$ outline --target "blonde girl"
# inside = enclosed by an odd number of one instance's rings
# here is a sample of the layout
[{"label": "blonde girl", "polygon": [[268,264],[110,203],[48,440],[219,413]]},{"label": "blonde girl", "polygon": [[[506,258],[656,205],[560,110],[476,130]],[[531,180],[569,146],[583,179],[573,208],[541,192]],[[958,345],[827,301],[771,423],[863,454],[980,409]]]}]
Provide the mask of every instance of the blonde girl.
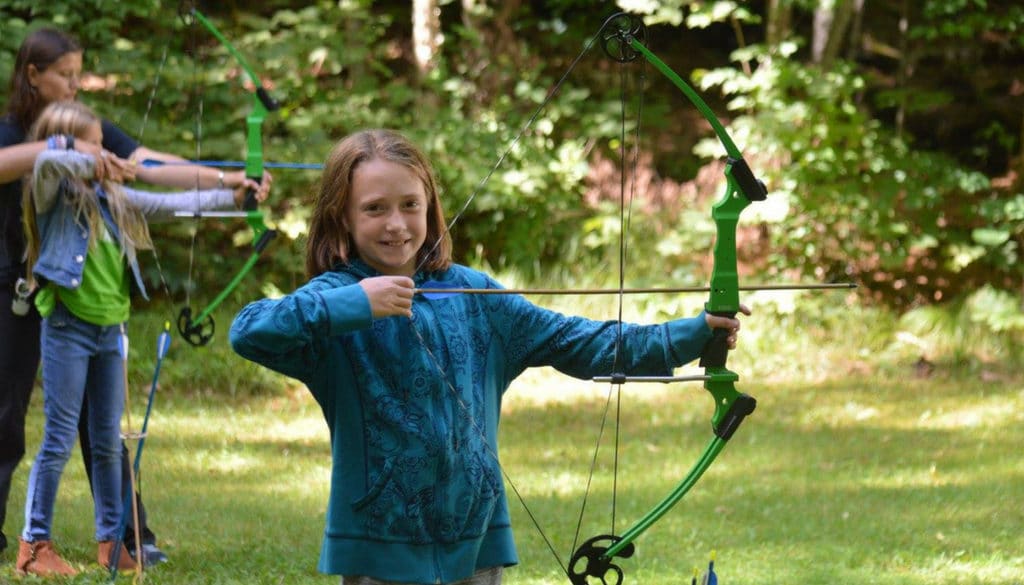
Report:
[{"label": "blonde girl", "polygon": [[97,157],[74,150],[76,141],[100,145],[103,138],[101,121],[88,107],[76,101],[50,103],[41,113],[31,131],[32,140],[46,140],[48,148],[37,156],[31,177],[26,183],[23,202],[29,277],[41,286],[34,302],[43,319],[41,339],[45,423],[42,443],[30,473],[16,570],[19,574],[74,575],[78,571],[61,558],[51,543],[54,509],[60,478],[75,442],[83,401],[87,402],[88,428],[91,439],[95,535],[98,562],[106,568],[115,545],[120,546],[119,569],[134,569],[134,562],[121,543],[115,543],[122,510],[121,443],[118,426],[123,411],[124,377],[119,341],[129,316],[129,275],[144,297],[145,291],[139,267],[138,251],[153,248],[146,219],[173,217],[174,212],[240,206],[248,187],[259,188],[257,199],[266,199],[270,183],[262,187],[250,181],[236,188],[174,193],[151,193],[127,188],[110,180],[96,181]]}]

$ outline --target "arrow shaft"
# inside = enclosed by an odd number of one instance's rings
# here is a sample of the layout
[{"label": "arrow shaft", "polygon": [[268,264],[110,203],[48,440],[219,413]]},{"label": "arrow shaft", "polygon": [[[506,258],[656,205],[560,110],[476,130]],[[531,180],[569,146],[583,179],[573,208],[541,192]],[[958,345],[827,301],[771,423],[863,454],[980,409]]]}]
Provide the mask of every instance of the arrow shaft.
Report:
[{"label": "arrow shaft", "polygon": [[[214,167],[241,168],[246,166],[246,161],[214,160],[195,160],[173,161],[163,161],[155,159],[145,159],[140,162],[143,167],[155,167],[169,165],[197,165]],[[265,162],[263,166],[266,168],[278,168],[312,170],[321,170],[324,166],[320,163],[302,163],[280,162]]]},{"label": "arrow shaft", "polygon": [[[416,294],[439,295],[476,294],[487,295],[521,294],[526,295],[602,295],[625,294],[653,294],[689,293],[710,292],[710,286],[694,286],[692,287],[649,287],[618,289],[598,288],[570,289],[542,288],[528,289],[524,288],[512,289],[447,288],[426,288],[414,289]],[[794,290],[851,289],[856,288],[856,283],[822,283],[818,284],[764,284],[740,286],[739,291],[775,291]]]}]

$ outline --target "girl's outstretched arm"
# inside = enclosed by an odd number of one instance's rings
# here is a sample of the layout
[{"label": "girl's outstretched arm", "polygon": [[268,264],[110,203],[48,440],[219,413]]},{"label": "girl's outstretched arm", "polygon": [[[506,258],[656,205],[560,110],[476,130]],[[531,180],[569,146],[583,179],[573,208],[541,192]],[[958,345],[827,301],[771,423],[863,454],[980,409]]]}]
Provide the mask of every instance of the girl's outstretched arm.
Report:
[{"label": "girl's outstretched arm", "polygon": [[39,153],[35,161],[33,173],[33,200],[37,213],[44,213],[50,209],[56,201],[59,185],[62,180],[71,178],[90,179],[95,175],[95,160],[92,156],[83,154],[73,150],[59,150],[47,149]]},{"label": "girl's outstretched arm", "polygon": [[229,340],[234,350],[243,357],[296,379],[307,381],[319,371],[328,345],[333,338],[351,331],[369,328],[374,320],[369,298],[358,283],[342,282],[327,275],[322,275],[294,292],[279,299],[263,299],[246,305],[236,316],[229,333]]}]

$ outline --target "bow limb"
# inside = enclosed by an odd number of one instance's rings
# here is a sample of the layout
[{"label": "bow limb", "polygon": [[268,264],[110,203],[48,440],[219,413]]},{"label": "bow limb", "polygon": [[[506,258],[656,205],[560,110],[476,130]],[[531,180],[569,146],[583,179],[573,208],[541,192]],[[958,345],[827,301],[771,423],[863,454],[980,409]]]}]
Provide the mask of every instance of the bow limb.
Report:
[{"label": "bow limb", "polygon": [[[189,343],[194,346],[206,345],[212,339],[215,329],[212,313],[237,287],[254,266],[265,248],[277,236],[277,232],[266,225],[264,214],[257,209],[257,202],[254,189],[248,189],[244,203],[245,219],[253,233],[253,247],[249,256],[239,271],[208,305],[193,317],[191,308],[187,306],[180,311],[177,323],[180,334]],[[262,128],[269,112],[278,110],[281,106],[262,86],[260,79],[244,57],[210,20],[194,6],[187,12],[204,26],[225,48],[235,59],[253,86],[251,110],[246,118],[247,144],[245,163],[245,175],[256,183],[262,183],[265,165],[263,147]]]},{"label": "bow limb", "polygon": [[256,238],[253,244],[253,248],[245,262],[228,284],[201,310],[194,317],[190,306],[183,307],[179,313],[177,324],[179,332],[188,343],[194,346],[203,346],[210,342],[215,332],[215,322],[212,315],[216,309],[238,286],[255,266],[265,248],[276,237],[277,232],[266,227],[261,213],[257,211],[246,212],[246,219],[252,229]]}]

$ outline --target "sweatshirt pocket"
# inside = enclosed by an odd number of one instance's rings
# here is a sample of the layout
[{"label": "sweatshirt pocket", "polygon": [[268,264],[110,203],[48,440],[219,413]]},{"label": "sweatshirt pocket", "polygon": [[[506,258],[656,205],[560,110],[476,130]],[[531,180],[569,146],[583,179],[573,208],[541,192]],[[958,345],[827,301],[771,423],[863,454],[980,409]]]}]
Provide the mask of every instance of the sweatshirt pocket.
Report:
[{"label": "sweatshirt pocket", "polygon": [[431,528],[436,522],[433,503],[434,481],[426,481],[423,476],[423,458],[389,458],[384,464],[381,472],[372,483],[366,494],[351,504],[357,522],[368,537],[387,542],[399,542],[421,544],[432,542]]},{"label": "sweatshirt pocket", "polygon": [[442,540],[446,542],[457,542],[464,539],[479,537],[487,531],[493,518],[495,508],[502,497],[502,478],[495,462],[488,452],[471,451],[463,461],[457,479],[445,494],[444,512],[439,529]]},{"label": "sweatshirt pocket", "polygon": [[381,473],[377,476],[376,480],[371,484],[369,489],[365,495],[351,503],[352,509],[357,512],[363,509],[371,502],[379,497],[384,488],[390,480],[393,470],[393,465],[390,459],[385,462]]}]

